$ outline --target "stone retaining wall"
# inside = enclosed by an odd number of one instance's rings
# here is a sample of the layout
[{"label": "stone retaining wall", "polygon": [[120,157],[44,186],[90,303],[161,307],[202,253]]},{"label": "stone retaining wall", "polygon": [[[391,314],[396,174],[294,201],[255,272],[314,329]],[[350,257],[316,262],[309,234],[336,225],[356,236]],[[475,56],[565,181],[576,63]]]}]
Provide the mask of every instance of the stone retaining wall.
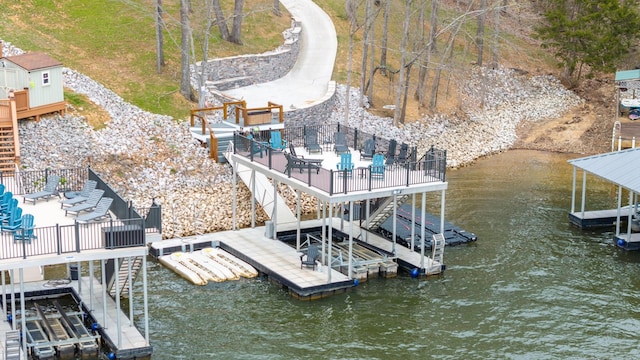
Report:
[{"label": "stone retaining wall", "polygon": [[[243,55],[212,60],[208,61],[206,70],[207,76],[207,87],[212,90],[216,89],[221,91],[271,81],[282,77],[292,69],[297,59],[300,44],[299,43],[301,28],[300,23],[293,18],[291,28],[284,31],[283,34],[285,40],[283,45],[274,50],[260,54]],[[199,62],[197,72],[200,73],[200,64]]]}]

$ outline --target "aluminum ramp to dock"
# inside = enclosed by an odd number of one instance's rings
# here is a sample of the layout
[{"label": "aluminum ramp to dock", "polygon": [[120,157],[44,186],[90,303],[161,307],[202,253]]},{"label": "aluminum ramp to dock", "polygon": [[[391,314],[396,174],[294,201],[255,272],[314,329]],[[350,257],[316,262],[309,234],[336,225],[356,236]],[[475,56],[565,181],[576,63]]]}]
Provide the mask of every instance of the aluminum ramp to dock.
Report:
[{"label": "aluminum ramp to dock", "polygon": [[20,354],[21,350],[20,341],[20,335],[19,331],[7,331],[5,335],[5,347],[4,356],[5,354],[4,360],[20,360],[21,358]]},{"label": "aluminum ramp to dock", "polygon": [[[263,208],[267,215],[271,218],[273,213],[274,204],[277,204],[277,214],[276,221],[277,225],[292,223],[296,223],[297,219],[280,194],[276,194],[276,198],[274,202],[274,194],[273,185],[265,175],[257,171],[255,173],[255,192],[254,196]],[[237,163],[237,173],[241,180],[246,184],[250,191],[252,190],[251,177],[252,169]]]},{"label": "aluminum ramp to dock", "polygon": [[78,352],[82,357],[89,356],[96,356],[98,349],[96,340],[96,336],[91,335],[83,323],[78,314],[67,314],[58,301],[54,301],[54,304],[61,316],[62,322],[68,333],[76,338]]}]

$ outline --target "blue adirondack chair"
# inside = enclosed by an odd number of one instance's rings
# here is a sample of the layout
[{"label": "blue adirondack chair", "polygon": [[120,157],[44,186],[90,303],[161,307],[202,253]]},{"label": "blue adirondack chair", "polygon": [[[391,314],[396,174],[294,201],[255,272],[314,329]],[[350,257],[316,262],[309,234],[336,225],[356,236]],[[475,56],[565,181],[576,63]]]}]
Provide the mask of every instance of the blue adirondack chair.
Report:
[{"label": "blue adirondack chair", "polygon": [[287,148],[287,141],[282,139],[280,131],[271,131],[271,133],[270,144],[271,148],[278,150],[283,150]]},{"label": "blue adirondack chair", "polygon": [[14,233],[14,242],[19,241],[25,241],[30,243],[32,239],[36,239],[38,237],[34,233],[35,226],[34,221],[34,216],[30,214],[24,214],[21,219],[21,224]]},{"label": "blue adirondack chair", "polygon": [[381,154],[375,154],[374,156],[373,154],[372,164],[368,167],[370,167],[370,175],[373,179],[374,177],[384,179],[385,164],[385,160],[383,155]]},{"label": "blue adirondack chair", "polygon": [[342,175],[351,176],[354,168],[354,165],[351,160],[351,153],[342,153],[341,155],[341,159],[340,163],[337,164],[337,169],[340,173]]},{"label": "blue adirondack chair", "polygon": [[12,198],[6,208],[1,211],[0,212],[0,224],[5,223],[6,223],[18,207],[18,201],[16,198]]},{"label": "blue adirondack chair", "polygon": [[10,217],[8,218],[6,223],[4,223],[0,224],[0,229],[4,232],[14,232],[21,226],[22,222],[22,208],[18,207],[17,207],[12,213]]},{"label": "blue adirondack chair", "polygon": [[8,191],[4,193],[3,193],[2,197],[0,200],[0,212],[1,212],[7,209],[10,204],[10,202],[13,197],[13,196],[12,192]]}]

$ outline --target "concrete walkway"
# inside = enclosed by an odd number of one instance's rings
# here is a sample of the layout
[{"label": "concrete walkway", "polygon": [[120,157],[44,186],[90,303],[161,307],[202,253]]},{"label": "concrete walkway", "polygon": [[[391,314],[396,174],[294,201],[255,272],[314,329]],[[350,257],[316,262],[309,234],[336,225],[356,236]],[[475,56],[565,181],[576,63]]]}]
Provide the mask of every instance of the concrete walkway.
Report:
[{"label": "concrete walkway", "polygon": [[248,108],[261,107],[267,106],[268,101],[283,105],[285,111],[307,107],[321,101],[330,89],[330,83],[337,51],[337,38],[335,28],[329,16],[311,0],[280,0],[281,4],[285,7],[295,19],[301,22],[300,48],[297,60],[291,71],[283,77],[273,81],[225,91],[225,95],[241,100],[246,100]]}]

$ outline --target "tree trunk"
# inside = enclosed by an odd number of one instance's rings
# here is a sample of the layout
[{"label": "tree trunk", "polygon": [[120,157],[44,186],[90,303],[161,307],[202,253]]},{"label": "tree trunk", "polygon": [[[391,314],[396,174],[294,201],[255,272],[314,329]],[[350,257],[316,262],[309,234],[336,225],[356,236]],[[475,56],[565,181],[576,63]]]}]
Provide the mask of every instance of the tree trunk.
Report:
[{"label": "tree trunk", "polygon": [[279,0],[274,0],[273,7],[273,12],[275,16],[281,16],[280,5],[280,4]]},{"label": "tree trunk", "polygon": [[361,75],[360,82],[361,104],[359,105],[364,106],[364,96],[366,92],[365,86],[367,78],[368,52],[370,45],[370,34],[372,19],[371,21],[372,13],[372,9],[371,9],[373,0],[366,0],[365,9],[365,17],[363,46],[361,62],[361,67],[360,71]]},{"label": "tree trunk", "polygon": [[165,66],[164,51],[163,42],[163,33],[162,4],[162,0],[156,0],[156,47],[157,55],[156,62],[157,72],[159,75],[162,71],[163,66]]},{"label": "tree trunk", "polygon": [[407,45],[409,33],[409,26],[412,0],[407,0],[406,3],[405,16],[403,24],[403,31],[400,49],[401,55],[401,60],[399,72],[398,87],[396,93],[394,115],[393,124],[397,127],[401,119],[402,106],[401,105],[402,96],[404,88],[405,77],[407,58],[406,60]]},{"label": "tree trunk", "polygon": [[[213,25],[213,17],[212,13],[213,11],[211,2],[207,2],[207,13],[206,19],[207,23],[205,28],[204,35],[203,46],[202,51],[203,57],[200,68],[200,72],[198,77],[199,83],[198,104],[198,108],[202,108],[209,107],[206,104],[206,89],[205,84],[207,77],[208,55],[209,41],[211,29]],[[198,69],[197,68],[196,64],[194,64],[194,68]]]},{"label": "tree trunk", "polygon": [[220,32],[221,38],[226,41],[230,41],[230,36],[226,21],[224,14],[220,5],[220,0],[212,0],[212,4],[216,19],[217,24]]},{"label": "tree trunk", "polygon": [[484,32],[486,13],[486,0],[480,0],[480,13],[478,17],[477,31],[476,38],[476,43],[478,50],[477,65],[482,67],[483,63],[483,54],[484,36]]},{"label": "tree trunk", "polygon": [[188,0],[181,0],[180,5],[181,38],[181,72],[180,93],[191,102],[192,97],[191,94],[192,94],[190,82],[190,59],[189,55],[190,45],[190,33],[191,29],[189,20],[188,9]]},{"label": "tree trunk", "polygon": [[386,76],[387,70],[386,72],[387,64],[387,49],[388,29],[388,25],[390,9],[390,0],[385,0],[385,6],[383,18],[383,31],[381,45],[381,52],[380,65],[382,74]]},{"label": "tree trunk", "polygon": [[429,107],[431,111],[435,110],[437,103],[437,98],[439,83],[441,75],[442,70],[444,66],[441,64],[446,64],[448,59],[452,53],[454,41],[463,23],[463,19],[457,19],[458,23],[455,31],[451,33],[448,42],[447,47],[441,57],[440,64],[437,68],[436,73],[434,77],[432,87]]},{"label": "tree trunk", "polygon": [[243,12],[242,14],[244,0],[235,0],[234,12],[234,16],[231,36],[230,41],[235,44],[242,45],[241,36],[241,29],[243,17]]},{"label": "tree trunk", "polygon": [[421,106],[424,107],[427,93],[428,69],[430,62],[431,55],[437,50],[436,42],[437,26],[438,0],[432,0],[429,36],[427,46],[427,50],[424,54],[424,59],[420,66],[418,77],[418,85],[416,89],[416,98]]},{"label": "tree trunk", "polygon": [[499,44],[500,20],[501,9],[497,2],[494,11],[494,31],[493,36],[492,59],[492,66],[491,64],[492,69],[497,69],[498,67]]}]

